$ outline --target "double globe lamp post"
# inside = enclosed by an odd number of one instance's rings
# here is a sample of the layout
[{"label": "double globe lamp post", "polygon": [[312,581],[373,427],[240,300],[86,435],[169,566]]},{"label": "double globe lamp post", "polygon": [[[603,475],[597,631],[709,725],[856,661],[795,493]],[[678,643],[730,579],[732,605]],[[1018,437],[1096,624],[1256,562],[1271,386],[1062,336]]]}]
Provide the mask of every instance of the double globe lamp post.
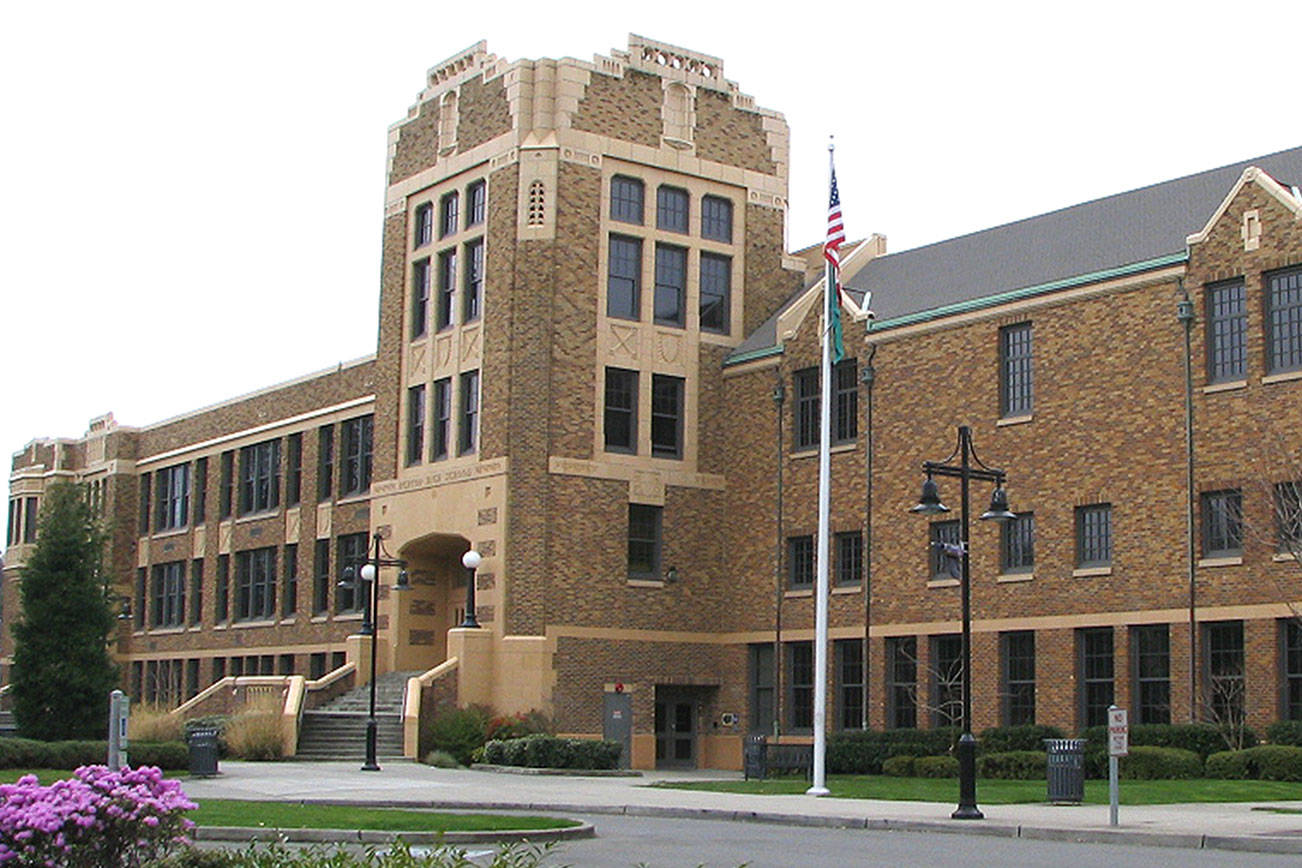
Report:
[{"label": "double globe lamp post", "polygon": [[962,694],[962,731],[957,748],[959,764],[959,805],[950,817],[954,819],[982,819],[983,815],[976,805],[976,741],[971,732],[971,624],[969,547],[970,483],[974,480],[991,482],[995,485],[989,509],[978,518],[1004,523],[1017,517],[1009,509],[1005,486],[1006,475],[1003,470],[987,467],[977,456],[973,447],[970,426],[959,426],[956,449],[942,462],[924,461],[923,466],[926,476],[919,503],[910,509],[912,513],[928,516],[949,512],[949,508],[940,499],[934,476],[959,478],[961,484],[960,537],[956,552],[940,543],[946,556],[956,556],[961,562],[960,574],[962,634],[961,690]]}]

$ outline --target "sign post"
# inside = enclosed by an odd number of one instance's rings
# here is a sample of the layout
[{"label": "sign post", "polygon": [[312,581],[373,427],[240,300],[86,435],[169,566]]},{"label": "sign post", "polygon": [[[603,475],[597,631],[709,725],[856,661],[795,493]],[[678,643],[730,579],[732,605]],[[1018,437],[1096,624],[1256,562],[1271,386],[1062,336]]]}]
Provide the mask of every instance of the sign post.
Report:
[{"label": "sign post", "polygon": [[118,771],[128,763],[127,750],[128,744],[129,698],[120,690],[113,690],[110,695],[110,705],[107,764],[111,770]]},{"label": "sign post", "polygon": [[1128,754],[1128,715],[1126,710],[1113,705],[1108,710],[1109,772],[1110,826],[1118,826],[1119,786],[1119,758]]}]

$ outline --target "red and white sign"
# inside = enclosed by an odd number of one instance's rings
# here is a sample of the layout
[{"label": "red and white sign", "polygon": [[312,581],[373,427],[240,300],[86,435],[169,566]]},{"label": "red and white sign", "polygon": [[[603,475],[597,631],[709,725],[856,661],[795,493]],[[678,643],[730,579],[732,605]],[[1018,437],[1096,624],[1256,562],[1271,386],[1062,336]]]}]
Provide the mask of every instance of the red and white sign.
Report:
[{"label": "red and white sign", "polygon": [[1126,709],[1111,707],[1108,712],[1109,755],[1117,757],[1128,755],[1128,715]]}]

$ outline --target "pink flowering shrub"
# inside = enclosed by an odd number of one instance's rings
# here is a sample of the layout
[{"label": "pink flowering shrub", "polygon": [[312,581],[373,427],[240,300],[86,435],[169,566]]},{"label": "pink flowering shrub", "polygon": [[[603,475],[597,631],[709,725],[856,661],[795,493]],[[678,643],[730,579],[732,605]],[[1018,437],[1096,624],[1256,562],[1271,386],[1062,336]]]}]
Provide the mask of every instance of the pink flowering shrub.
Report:
[{"label": "pink flowering shrub", "polygon": [[65,866],[77,868],[133,868],[169,851],[175,845],[186,843],[184,836],[194,825],[181,814],[198,806],[184,796],[178,781],[165,779],[157,767],[126,768],[116,773],[101,765],[78,767],[72,779],[60,780],[48,787],[40,785],[35,775],[27,775],[14,784],[0,785],[0,866]]}]

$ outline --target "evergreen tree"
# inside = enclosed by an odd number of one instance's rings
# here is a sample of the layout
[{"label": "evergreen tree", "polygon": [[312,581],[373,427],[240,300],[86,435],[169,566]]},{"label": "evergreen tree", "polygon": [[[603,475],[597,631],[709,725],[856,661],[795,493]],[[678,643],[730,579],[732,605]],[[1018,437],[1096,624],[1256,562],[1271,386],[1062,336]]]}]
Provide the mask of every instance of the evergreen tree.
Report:
[{"label": "evergreen tree", "polygon": [[15,719],[21,735],[48,740],[75,738],[102,738],[106,734],[109,692],[117,685],[117,673],[105,644],[116,620],[109,607],[100,567],[105,537],[78,485],[56,484],[47,489],[39,524],[36,546],[21,575],[21,612],[13,630],[15,642],[11,680]]}]

